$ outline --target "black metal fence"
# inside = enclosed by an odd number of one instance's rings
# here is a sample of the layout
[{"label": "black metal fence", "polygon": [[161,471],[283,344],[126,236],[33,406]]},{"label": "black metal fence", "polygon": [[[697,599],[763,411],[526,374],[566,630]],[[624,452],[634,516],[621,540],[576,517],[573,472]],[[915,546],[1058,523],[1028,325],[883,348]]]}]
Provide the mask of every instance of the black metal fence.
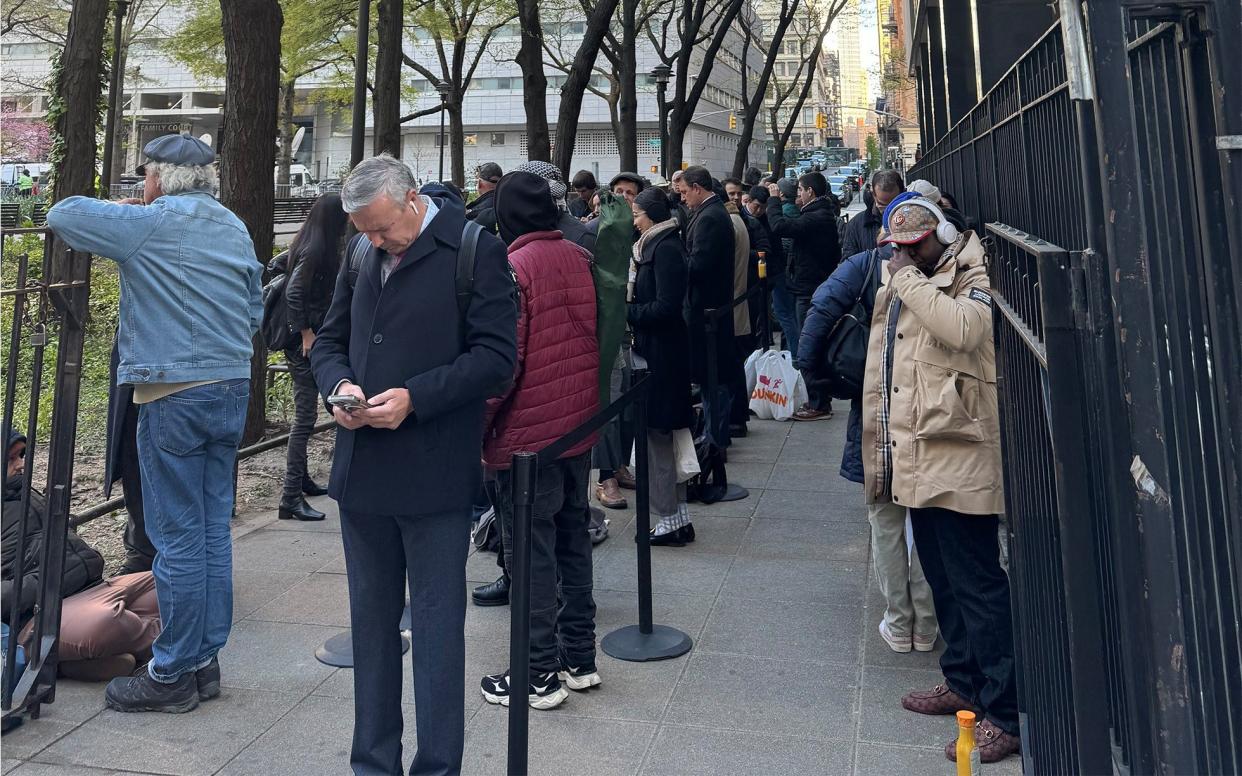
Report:
[{"label": "black metal fence", "polygon": [[1094,99],[1071,100],[1066,45],[1060,24],[1049,30],[910,173],[955,194],[963,211],[985,225],[995,303],[994,318],[1025,766],[1028,773],[1242,773],[1242,525],[1242,354],[1238,307],[1242,289],[1242,225],[1237,204],[1242,172],[1218,139],[1242,131],[1242,115],[1227,109],[1228,84],[1242,89],[1235,47],[1242,21],[1236,1],[1170,5],[1085,4]]}]

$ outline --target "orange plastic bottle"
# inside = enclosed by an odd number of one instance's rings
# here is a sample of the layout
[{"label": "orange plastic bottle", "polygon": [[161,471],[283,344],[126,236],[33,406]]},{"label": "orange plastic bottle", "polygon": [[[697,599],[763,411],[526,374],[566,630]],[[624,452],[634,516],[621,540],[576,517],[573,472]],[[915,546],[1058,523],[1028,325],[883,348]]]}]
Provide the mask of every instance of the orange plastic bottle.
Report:
[{"label": "orange plastic bottle", "polygon": [[970,711],[958,711],[956,715],[959,728],[959,733],[956,745],[956,770],[957,776],[980,776],[981,772],[980,758],[975,739],[976,715]]},{"label": "orange plastic bottle", "polygon": [[758,251],[758,276],[761,278],[767,278],[767,272],[766,251]]}]

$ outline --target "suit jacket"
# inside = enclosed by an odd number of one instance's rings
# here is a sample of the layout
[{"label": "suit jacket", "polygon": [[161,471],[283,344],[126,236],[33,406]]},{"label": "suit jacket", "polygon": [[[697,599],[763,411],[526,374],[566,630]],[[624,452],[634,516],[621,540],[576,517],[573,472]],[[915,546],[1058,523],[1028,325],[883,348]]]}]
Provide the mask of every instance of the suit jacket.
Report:
[{"label": "suit jacket", "polygon": [[464,221],[463,206],[453,198],[436,199],[440,210],[381,286],[381,251],[371,247],[364,258],[354,288],[350,288],[347,271],[339,274],[331,306],[312,349],[311,365],[325,400],[342,379],[358,384],[368,397],[402,385],[409,391],[414,412],[395,431],[366,427],[353,431],[338,428],[329,493],[346,512],[410,515],[469,510],[481,480],[480,458],[485,400],[502,392],[513,375],[516,356],[516,295],[504,244],[492,234],[480,234],[476,258],[473,292],[462,331],[455,291],[456,262]]}]

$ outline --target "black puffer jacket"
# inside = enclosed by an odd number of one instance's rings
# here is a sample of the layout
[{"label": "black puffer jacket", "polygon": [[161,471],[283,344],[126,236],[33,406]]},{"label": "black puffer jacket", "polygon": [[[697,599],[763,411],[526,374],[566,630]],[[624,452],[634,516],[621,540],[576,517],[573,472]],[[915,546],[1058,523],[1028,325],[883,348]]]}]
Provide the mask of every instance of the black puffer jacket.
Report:
[{"label": "black puffer jacket", "polygon": [[306,284],[305,271],[306,261],[296,261],[287,281],[285,292],[289,326],[292,331],[299,332],[308,328],[315,332],[320,328],[330,306],[335,285],[335,275],[319,272]]},{"label": "black puffer jacket", "polygon": [[[16,547],[20,527],[22,478],[8,478],[4,486],[2,512],[2,559],[0,566],[2,618],[12,627],[16,627],[28,617],[32,610],[40,583],[47,505],[45,498],[35,490],[31,492],[25,552],[19,567]],[[64,598],[98,584],[102,581],[104,562],[101,555],[73,532],[69,531],[66,537],[64,566],[60,594]],[[19,572],[23,577],[19,623],[8,622],[15,577]]]},{"label": "black puffer jacket", "polygon": [[837,211],[834,200],[827,197],[818,198],[802,208],[797,218],[789,218],[782,212],[780,200],[776,197],[770,197],[766,209],[769,226],[775,236],[793,238],[792,255],[788,257],[787,287],[794,296],[810,297],[824,280],[826,280],[841,260],[840,241],[836,223]]}]

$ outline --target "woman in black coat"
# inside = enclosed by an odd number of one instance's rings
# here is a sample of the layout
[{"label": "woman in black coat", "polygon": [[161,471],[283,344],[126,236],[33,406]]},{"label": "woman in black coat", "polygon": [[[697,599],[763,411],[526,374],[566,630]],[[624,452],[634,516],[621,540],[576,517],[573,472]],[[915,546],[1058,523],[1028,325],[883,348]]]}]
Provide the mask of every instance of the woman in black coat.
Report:
[{"label": "woman in black coat", "polygon": [[687,285],[687,256],[666,198],[658,189],[649,189],[639,194],[633,203],[634,223],[640,233],[631,264],[627,319],[634,336],[634,353],[646,362],[650,384],[647,403],[650,510],[659,519],[652,531],[652,545],[683,546],[695,538],[687,510],[684,485],[678,483],[674,438],[677,431],[688,429],[692,416],[689,336],[683,314]]}]

